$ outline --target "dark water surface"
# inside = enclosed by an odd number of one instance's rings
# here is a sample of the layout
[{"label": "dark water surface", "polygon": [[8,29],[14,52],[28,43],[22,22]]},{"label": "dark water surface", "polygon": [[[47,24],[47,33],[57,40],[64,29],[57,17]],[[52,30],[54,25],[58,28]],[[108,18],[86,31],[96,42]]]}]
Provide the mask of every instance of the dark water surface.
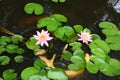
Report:
[{"label": "dark water surface", "polygon": [[[20,34],[27,38],[28,38],[31,36],[36,33],[36,23],[38,19],[48,16],[51,14],[56,13],[60,13],[68,17],[68,22],[64,24],[67,25],[71,25],[80,24],[92,30],[93,34],[94,33],[100,34],[104,39],[104,37],[101,33],[100,29],[97,27],[99,22],[102,21],[110,21],[115,23],[118,27],[120,30],[120,14],[117,14],[113,8],[107,4],[107,0],[68,0],[63,4],[57,3],[53,3],[49,0],[0,0],[0,24],[9,30],[15,33]],[[37,58],[32,54],[32,51],[26,50],[27,52],[23,55],[25,56],[25,60],[24,62],[19,64],[17,63],[16,63],[12,60],[9,65],[5,66],[1,66],[0,64],[0,76],[1,76],[3,71],[6,69],[12,68],[16,70],[16,71],[20,73],[25,67],[31,66],[33,65],[33,61]],[[39,3],[43,5],[45,9],[45,13],[42,15],[41,16],[29,15],[26,14],[23,9],[25,4],[29,2],[35,2]],[[100,73],[99,73],[95,75],[91,74],[86,71],[84,73],[76,78],[70,80],[120,80],[120,76],[112,77],[108,77]],[[115,58],[120,60],[120,51],[112,51],[110,54],[111,57]],[[7,54],[9,56],[13,59],[14,58],[13,54],[12,56]],[[1,33],[0,32],[0,36],[6,34]]]}]

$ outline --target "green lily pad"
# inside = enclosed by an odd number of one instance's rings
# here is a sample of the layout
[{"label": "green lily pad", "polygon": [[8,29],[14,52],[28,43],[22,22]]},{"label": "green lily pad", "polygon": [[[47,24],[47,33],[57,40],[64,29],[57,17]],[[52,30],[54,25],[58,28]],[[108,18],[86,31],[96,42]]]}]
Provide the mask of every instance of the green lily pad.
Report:
[{"label": "green lily pad", "polygon": [[8,69],[4,71],[2,75],[4,79],[5,80],[13,80],[17,77],[17,73],[14,72],[16,71],[12,69]]},{"label": "green lily pad", "polygon": [[5,36],[1,36],[0,41],[0,45],[4,46],[8,44],[6,43],[10,43],[11,39],[10,41],[10,37]]},{"label": "green lily pad", "polygon": [[5,65],[9,64],[10,60],[11,59],[7,56],[0,56],[0,63],[1,65]]},{"label": "green lily pad", "polygon": [[38,59],[34,61],[34,67],[36,67],[38,69],[45,68],[46,66],[45,62],[44,62],[39,59]]},{"label": "green lily pad", "polygon": [[89,72],[93,74],[96,74],[98,71],[99,69],[100,68],[91,62],[87,62],[86,67]]},{"label": "green lily pad", "polygon": [[67,22],[67,18],[63,15],[59,14],[53,14],[49,17],[52,17],[56,19],[58,21],[63,22]]},{"label": "green lily pad", "polygon": [[21,76],[22,80],[29,80],[29,79],[31,76],[36,74],[40,72],[39,71],[37,68],[33,67],[28,67],[26,68],[22,71]]},{"label": "green lily pad", "polygon": [[81,25],[74,25],[73,27],[77,33],[81,33],[82,29],[83,31],[83,26]]},{"label": "green lily pad", "polygon": [[24,39],[23,36],[19,35],[15,35],[11,37],[11,41],[15,44],[18,44],[19,42],[23,42]]},{"label": "green lily pad", "polygon": [[120,61],[116,60],[117,59],[113,59],[111,58],[108,64],[109,65],[104,66],[102,70],[100,71],[103,72],[105,75],[110,76],[115,76],[120,75],[120,66],[119,68],[120,64]]},{"label": "green lily pad", "polygon": [[72,42],[74,43],[69,43],[69,47],[70,45],[72,47],[72,51],[74,51],[81,48],[82,46],[83,45],[79,42]]},{"label": "green lily pad", "polygon": [[74,30],[69,26],[65,26],[57,28],[55,32],[54,33],[56,37],[63,41],[67,41],[69,36],[74,33]]},{"label": "green lily pad", "polygon": [[54,80],[68,80],[68,79],[65,73],[62,69],[58,69],[57,68],[53,69],[52,68],[49,72],[48,70],[47,77]]},{"label": "green lily pad", "polygon": [[68,69],[73,70],[80,70],[85,68],[86,64],[86,60],[85,59],[78,56],[72,56],[70,60],[71,60],[72,64],[70,64],[68,65]]},{"label": "green lily pad", "polygon": [[27,49],[28,48],[32,50],[35,50],[40,48],[40,46],[38,45],[36,45],[37,40],[33,37],[31,37],[29,41],[26,42]]},{"label": "green lily pad", "polygon": [[50,31],[55,31],[58,27],[62,25],[59,21],[55,20],[54,18],[46,17],[47,18],[43,18],[38,21],[37,27],[39,28],[46,27],[47,25],[47,30]]},{"label": "green lily pad", "polygon": [[95,48],[90,51],[98,57],[104,60],[106,60],[107,55],[106,54],[102,49],[98,48]]},{"label": "green lily pad", "polygon": [[4,46],[0,46],[0,54],[1,54],[6,51],[6,50]]},{"label": "green lily pad", "polygon": [[72,53],[68,51],[64,51],[62,55],[62,58],[66,60],[70,60],[71,56],[72,58]]},{"label": "green lily pad", "polygon": [[14,44],[10,44],[6,46],[6,51],[11,54],[17,53],[17,48],[18,50],[19,46]]},{"label": "green lily pad", "polygon": [[16,63],[20,63],[24,61],[24,57],[20,55],[14,57],[14,60]]},{"label": "green lily pad", "polygon": [[78,56],[84,58],[85,56],[85,54],[83,50],[79,49],[75,50],[73,54],[74,56]]},{"label": "green lily pad", "polygon": [[29,3],[25,5],[24,10],[27,14],[32,14],[34,11],[35,15],[39,15],[43,13],[44,11],[44,10],[43,6],[37,3]]}]

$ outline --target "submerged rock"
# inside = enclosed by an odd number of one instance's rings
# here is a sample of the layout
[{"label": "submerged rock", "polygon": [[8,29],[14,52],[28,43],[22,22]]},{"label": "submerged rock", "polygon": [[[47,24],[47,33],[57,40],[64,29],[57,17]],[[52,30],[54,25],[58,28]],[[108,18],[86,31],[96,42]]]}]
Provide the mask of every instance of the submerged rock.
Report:
[{"label": "submerged rock", "polygon": [[108,3],[108,4],[112,5],[116,12],[119,13],[120,13],[120,0],[109,0]]}]

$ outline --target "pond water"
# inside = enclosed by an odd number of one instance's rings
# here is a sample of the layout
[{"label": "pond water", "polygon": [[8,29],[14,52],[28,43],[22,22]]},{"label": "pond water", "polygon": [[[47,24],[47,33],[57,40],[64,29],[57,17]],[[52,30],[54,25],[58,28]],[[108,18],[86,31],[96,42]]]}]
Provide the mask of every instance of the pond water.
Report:
[{"label": "pond water", "polygon": [[[76,24],[80,24],[92,30],[93,34],[94,33],[100,34],[104,39],[104,37],[101,33],[100,29],[97,27],[99,22],[102,21],[109,21],[113,22],[117,25],[119,26],[118,28],[120,29],[120,14],[116,13],[116,11],[111,7],[113,6],[108,5],[107,0],[67,0],[64,4],[58,3],[53,3],[49,0],[0,0],[0,25],[4,26],[7,29],[15,33],[20,34],[27,38],[28,38],[34,34],[37,28],[36,27],[37,20],[39,20],[39,19],[50,15],[51,14],[56,13],[60,13],[68,17],[68,22],[64,24],[66,25],[70,25],[72,26]],[[3,71],[6,69],[12,68],[16,70],[20,73],[25,67],[32,66],[33,62],[36,58],[32,53],[32,51],[27,50],[26,54],[24,54],[25,58],[25,61],[22,63],[16,63],[13,61],[11,61],[9,65],[5,66],[1,66],[0,64],[0,76],[1,76]],[[45,9],[45,13],[42,15],[41,16],[29,15],[26,14],[23,9],[25,4],[29,2],[35,2],[39,3],[43,5]],[[91,74],[86,71],[83,74],[71,80],[120,80],[120,76],[112,77],[108,77],[100,73],[99,73],[95,75]],[[120,60],[120,51],[112,51],[110,54],[110,56]],[[13,56],[6,54],[9,56],[13,59],[13,57],[16,55],[11,55]],[[5,35],[7,34],[1,33],[0,34],[1,35]]]}]

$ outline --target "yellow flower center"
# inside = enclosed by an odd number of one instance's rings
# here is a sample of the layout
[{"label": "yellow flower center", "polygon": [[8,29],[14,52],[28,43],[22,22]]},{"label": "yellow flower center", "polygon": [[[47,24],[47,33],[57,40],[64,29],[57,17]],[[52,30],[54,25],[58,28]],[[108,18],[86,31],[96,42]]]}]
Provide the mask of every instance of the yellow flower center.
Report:
[{"label": "yellow flower center", "polygon": [[40,38],[43,39],[47,36],[44,35],[41,35]]},{"label": "yellow flower center", "polygon": [[90,37],[86,34],[84,34],[84,38],[87,39]]}]

